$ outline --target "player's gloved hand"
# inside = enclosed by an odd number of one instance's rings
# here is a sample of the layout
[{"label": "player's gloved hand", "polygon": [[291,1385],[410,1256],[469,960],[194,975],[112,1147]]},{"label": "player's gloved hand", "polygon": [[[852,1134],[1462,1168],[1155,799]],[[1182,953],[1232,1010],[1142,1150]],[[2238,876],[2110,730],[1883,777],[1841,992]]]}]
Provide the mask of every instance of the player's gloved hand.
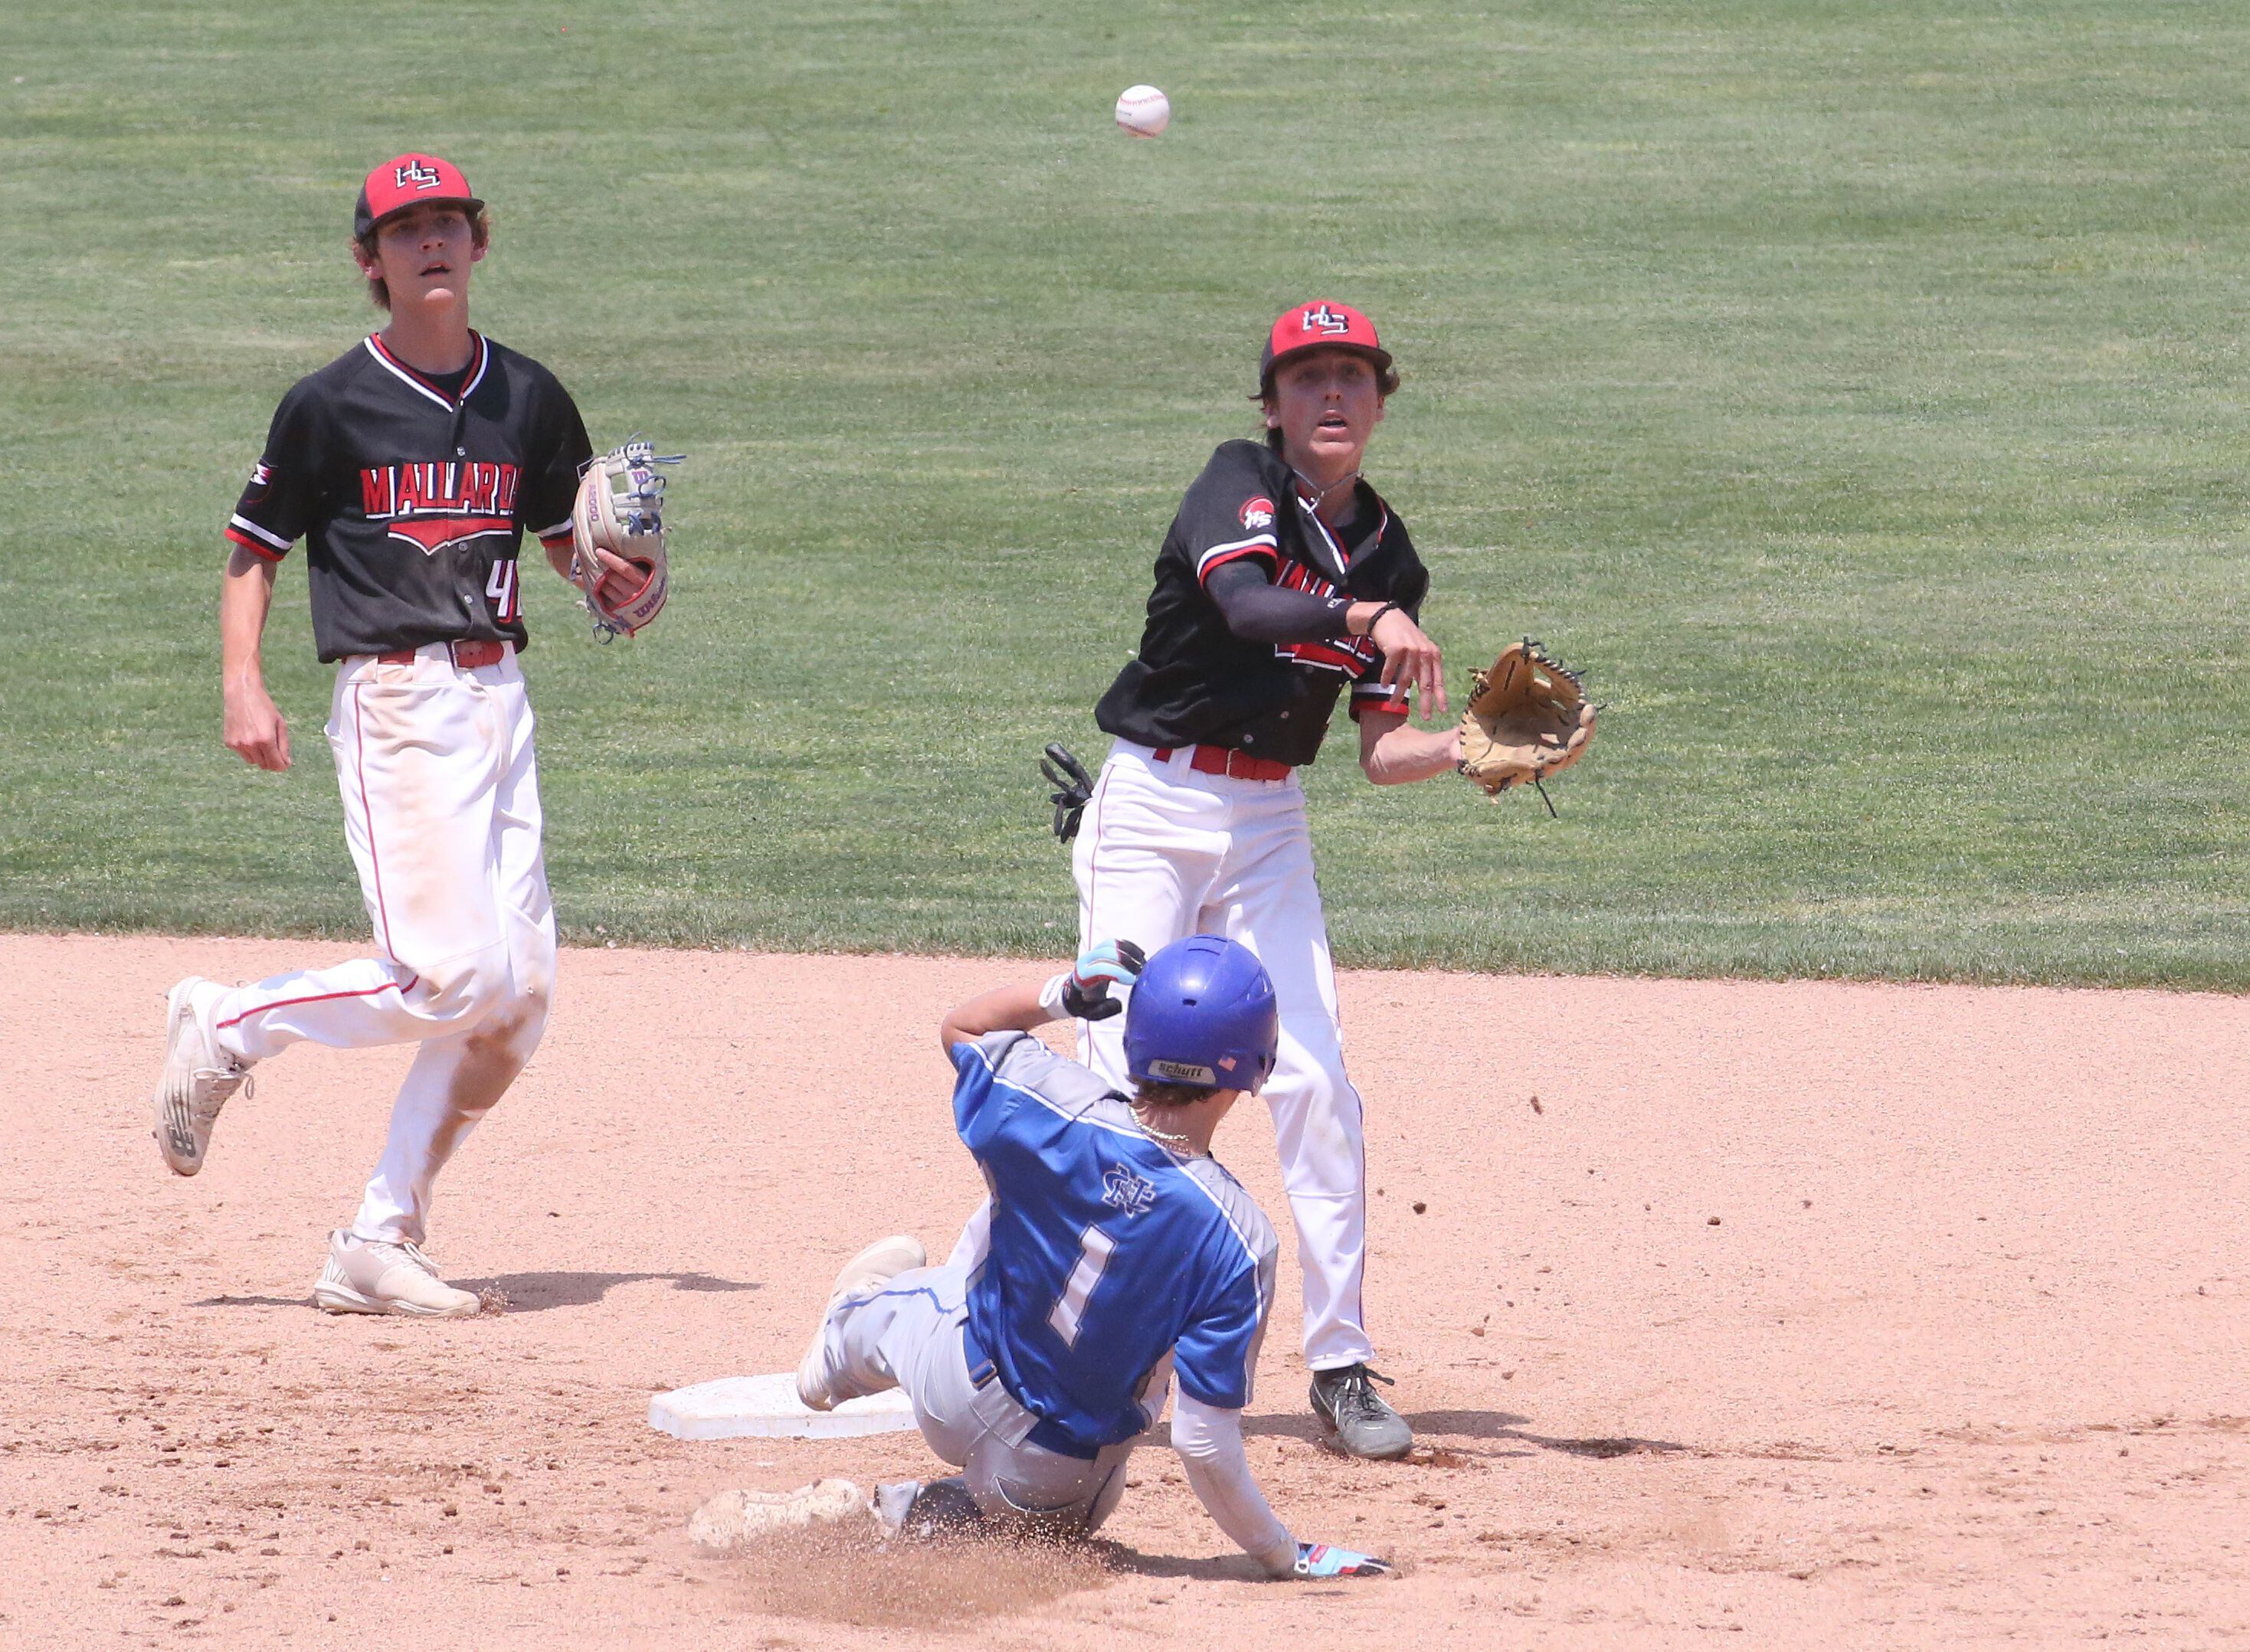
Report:
[{"label": "player's gloved hand", "polygon": [[1095,942],[1080,954],[1063,988],[1062,1002],[1066,1013],[1074,1018],[1095,1022],[1115,1015],[1124,1005],[1110,993],[1111,985],[1130,986],[1136,981],[1148,960],[1142,949],[1128,940]]},{"label": "player's gloved hand", "polygon": [[1079,760],[1064,745],[1055,742],[1046,745],[1040,766],[1041,775],[1054,790],[1049,795],[1054,808],[1053,829],[1059,841],[1068,843],[1078,833],[1083,811],[1092,795],[1093,780]]},{"label": "player's gloved hand", "polygon": [[1293,1575],[1301,1579],[1322,1579],[1390,1575],[1396,1570],[1391,1564],[1370,1556],[1324,1544],[1298,1542]]}]

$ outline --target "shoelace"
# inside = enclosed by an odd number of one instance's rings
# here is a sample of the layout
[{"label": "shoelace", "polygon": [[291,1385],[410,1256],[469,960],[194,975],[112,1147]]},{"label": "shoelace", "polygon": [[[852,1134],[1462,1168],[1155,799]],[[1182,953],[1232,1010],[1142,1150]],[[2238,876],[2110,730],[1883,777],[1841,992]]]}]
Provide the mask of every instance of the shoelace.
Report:
[{"label": "shoelace", "polygon": [[[199,1067],[193,1070],[192,1077],[197,1079],[208,1077],[214,1081],[211,1091],[208,1118],[216,1118],[218,1108],[238,1091],[247,1098],[255,1098],[255,1077],[244,1068],[231,1065],[226,1067]],[[202,1117],[204,1110],[197,1109],[198,1117]]]},{"label": "shoelace", "polygon": [[1340,1401],[1347,1398],[1363,1399],[1381,1403],[1381,1397],[1374,1393],[1369,1380],[1396,1387],[1395,1381],[1363,1363],[1346,1368],[1336,1387],[1336,1398]]}]

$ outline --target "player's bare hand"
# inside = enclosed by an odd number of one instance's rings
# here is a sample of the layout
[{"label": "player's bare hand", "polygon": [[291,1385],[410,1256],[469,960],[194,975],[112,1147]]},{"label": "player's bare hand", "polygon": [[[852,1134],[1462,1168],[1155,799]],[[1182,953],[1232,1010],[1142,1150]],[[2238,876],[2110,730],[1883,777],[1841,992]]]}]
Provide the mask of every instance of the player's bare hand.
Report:
[{"label": "player's bare hand", "polygon": [[275,772],[286,771],[291,762],[287,724],[261,683],[252,682],[229,686],[224,695],[224,743],[252,767]]},{"label": "player's bare hand", "polygon": [[1412,692],[1423,719],[1446,714],[1447,700],[1443,679],[1441,654],[1437,645],[1405,610],[1393,608],[1381,616],[1370,637],[1384,656],[1381,684],[1405,692]]},{"label": "player's bare hand", "polygon": [[619,580],[622,589],[629,590],[638,588],[644,576],[632,562],[600,546],[590,546],[583,554],[590,556],[594,565],[590,571],[581,568],[580,585],[588,589],[605,583],[613,579]]}]

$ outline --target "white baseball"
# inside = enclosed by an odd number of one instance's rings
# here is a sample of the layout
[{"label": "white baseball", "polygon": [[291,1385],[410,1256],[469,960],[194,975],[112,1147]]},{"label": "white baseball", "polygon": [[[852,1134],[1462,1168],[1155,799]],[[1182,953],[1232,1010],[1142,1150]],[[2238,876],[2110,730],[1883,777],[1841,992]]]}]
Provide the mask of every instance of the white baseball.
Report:
[{"label": "white baseball", "polygon": [[1149,85],[1136,85],[1128,88],[1116,101],[1115,115],[1117,125],[1130,135],[1152,139],[1163,131],[1169,124],[1170,107],[1168,98],[1160,89]]}]

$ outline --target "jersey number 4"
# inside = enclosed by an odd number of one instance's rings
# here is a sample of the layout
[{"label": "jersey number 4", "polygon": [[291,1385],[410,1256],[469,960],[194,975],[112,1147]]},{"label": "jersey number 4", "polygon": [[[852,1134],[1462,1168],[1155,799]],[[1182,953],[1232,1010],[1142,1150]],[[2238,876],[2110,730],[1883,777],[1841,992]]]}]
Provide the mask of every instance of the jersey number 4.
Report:
[{"label": "jersey number 4", "polygon": [[501,624],[512,623],[520,616],[519,564],[514,559],[496,561],[492,566],[485,592],[492,605],[493,620]]},{"label": "jersey number 4", "polygon": [[1117,1241],[1097,1226],[1087,1226],[1081,1234],[1081,1250],[1061,1293],[1047,1317],[1047,1322],[1066,1346],[1074,1347],[1080,1332],[1082,1319],[1089,1298],[1099,1284]]}]

